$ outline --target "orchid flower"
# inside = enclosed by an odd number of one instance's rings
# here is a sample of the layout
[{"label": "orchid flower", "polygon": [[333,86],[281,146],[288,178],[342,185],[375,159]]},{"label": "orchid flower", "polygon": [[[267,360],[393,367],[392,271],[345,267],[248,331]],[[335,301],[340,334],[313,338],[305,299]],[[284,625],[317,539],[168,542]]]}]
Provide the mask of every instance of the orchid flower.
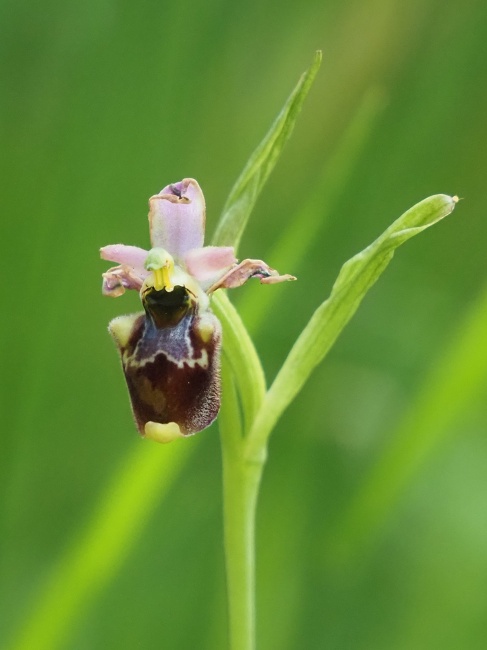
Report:
[{"label": "orchid flower", "polygon": [[152,249],[148,251],[141,248],[120,244],[105,246],[100,251],[102,258],[119,264],[103,274],[103,295],[118,297],[128,289],[139,290],[144,312],[120,316],[110,322],[109,331],[119,349],[136,425],[141,435],[163,442],[195,433],[209,426],[217,417],[220,405],[220,367],[221,325],[210,309],[210,295],[219,288],[237,288],[253,277],[258,277],[263,285],[296,279],[290,275],[280,275],[261,260],[247,259],[238,264],[232,247],[204,246],[205,200],[198,183],[192,178],[168,186],[149,199],[149,221]]}]

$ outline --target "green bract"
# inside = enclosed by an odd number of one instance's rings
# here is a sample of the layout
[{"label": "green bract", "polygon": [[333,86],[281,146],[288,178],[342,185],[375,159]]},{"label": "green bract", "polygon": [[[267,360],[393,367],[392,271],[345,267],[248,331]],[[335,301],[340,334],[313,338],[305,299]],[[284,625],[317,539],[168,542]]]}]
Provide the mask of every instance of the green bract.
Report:
[{"label": "green bract", "polygon": [[458,198],[440,194],[425,199],[410,209],[399,218],[373,243],[344,264],[333,287],[330,297],[318,308],[297,340],[269,391],[250,433],[247,453],[249,457],[260,454],[260,448],[265,442],[280,415],[295,397],[313,370],[322,360],[341,332],[355,312],[363,298],[385,269],[393,257],[395,249],[412,237],[434,224],[452,212]]}]

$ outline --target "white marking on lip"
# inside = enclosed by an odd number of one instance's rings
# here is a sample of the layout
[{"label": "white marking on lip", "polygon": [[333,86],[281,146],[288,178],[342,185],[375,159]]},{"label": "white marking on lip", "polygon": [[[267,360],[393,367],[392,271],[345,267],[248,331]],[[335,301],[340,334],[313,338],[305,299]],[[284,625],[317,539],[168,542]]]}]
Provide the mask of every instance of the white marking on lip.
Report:
[{"label": "white marking on lip", "polygon": [[168,361],[172,363],[180,369],[184,368],[185,365],[191,368],[195,368],[197,366],[207,369],[209,365],[209,358],[206,348],[202,348],[201,354],[199,358],[186,357],[178,360],[172,356],[166,351],[162,349],[158,350],[152,355],[142,360],[135,360],[133,355],[128,356],[126,353],[123,358],[124,365],[139,368],[154,362],[159,355],[164,355]]}]

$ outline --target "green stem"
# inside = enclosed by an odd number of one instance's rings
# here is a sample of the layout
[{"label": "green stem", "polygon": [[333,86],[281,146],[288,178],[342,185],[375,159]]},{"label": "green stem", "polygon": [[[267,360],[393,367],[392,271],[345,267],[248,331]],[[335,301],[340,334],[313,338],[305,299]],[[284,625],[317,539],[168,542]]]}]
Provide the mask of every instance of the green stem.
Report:
[{"label": "green stem", "polygon": [[230,650],[255,650],[255,515],[259,486],[264,464],[259,462],[251,464],[243,460],[241,449],[235,454],[226,443],[222,434],[223,458],[224,519],[224,538],[226,562],[230,633]]},{"label": "green stem", "polygon": [[[230,646],[231,650],[255,650],[255,520],[258,492],[264,465],[265,452],[257,462],[248,462],[244,456],[244,442],[242,421],[236,385],[239,374],[234,374],[237,358],[228,353],[228,349],[222,360],[223,401],[219,419],[222,449],[223,471],[224,539],[228,598]],[[245,363],[250,363],[247,356]]]}]

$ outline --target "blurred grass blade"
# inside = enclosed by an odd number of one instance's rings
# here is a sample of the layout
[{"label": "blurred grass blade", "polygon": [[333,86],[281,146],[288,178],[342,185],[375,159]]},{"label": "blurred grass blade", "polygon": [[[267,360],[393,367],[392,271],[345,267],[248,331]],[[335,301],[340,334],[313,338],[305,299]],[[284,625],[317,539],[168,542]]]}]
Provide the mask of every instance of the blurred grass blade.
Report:
[{"label": "blurred grass blade", "polygon": [[445,195],[434,195],[415,205],[394,222],[375,242],[344,264],[332,289],[330,297],[318,308],[297,340],[268,392],[249,435],[247,454],[249,458],[253,457],[264,444],[280,416],[301,389],[315,367],[319,364],[353,315],[366,294],[389,264],[397,247],[451,213],[458,199]]},{"label": "blurred grass blade", "polygon": [[[279,240],[267,257],[274,268],[287,270],[293,274],[297,274],[298,266],[323,228],[335,204],[347,185],[354,168],[362,153],[385,103],[384,93],[380,89],[374,88],[365,93],[337,147],[325,164],[317,183],[313,183],[306,194],[308,198],[302,208],[290,219]],[[255,292],[251,290],[242,293],[238,300],[238,310],[249,331],[256,333],[275,303],[281,299],[282,291],[286,290],[285,286],[275,286],[272,292],[266,293],[265,298],[256,299]]]},{"label": "blurred grass blade", "polygon": [[[331,542],[332,560],[336,562],[348,562],[353,554],[362,548],[387,518],[397,500],[407,485],[440,443],[444,440],[460,417],[471,407],[485,390],[487,379],[487,288],[458,328],[457,333],[448,348],[444,350],[423,386],[416,401],[392,436],[390,442],[365,479],[355,499],[337,526]],[[461,433],[461,426],[456,431]]]},{"label": "blurred grass blade", "polygon": [[134,547],[144,526],[156,507],[166,495],[195,446],[195,440],[190,440],[163,446],[141,441],[134,452],[130,454],[102,496],[90,521],[55,567],[47,585],[31,615],[26,618],[22,628],[10,646],[11,650],[53,650],[66,647],[66,641],[85,612],[88,605],[92,603],[115,575]]},{"label": "blurred grass blade", "polygon": [[265,137],[251,156],[243,171],[232,189],[225,205],[213,239],[213,245],[232,245],[237,249],[251,212],[263,187],[274,167],[286,142],[291,135],[295,122],[321,63],[322,55],[321,51],[317,51],[313,63],[309,69],[304,73]]}]

